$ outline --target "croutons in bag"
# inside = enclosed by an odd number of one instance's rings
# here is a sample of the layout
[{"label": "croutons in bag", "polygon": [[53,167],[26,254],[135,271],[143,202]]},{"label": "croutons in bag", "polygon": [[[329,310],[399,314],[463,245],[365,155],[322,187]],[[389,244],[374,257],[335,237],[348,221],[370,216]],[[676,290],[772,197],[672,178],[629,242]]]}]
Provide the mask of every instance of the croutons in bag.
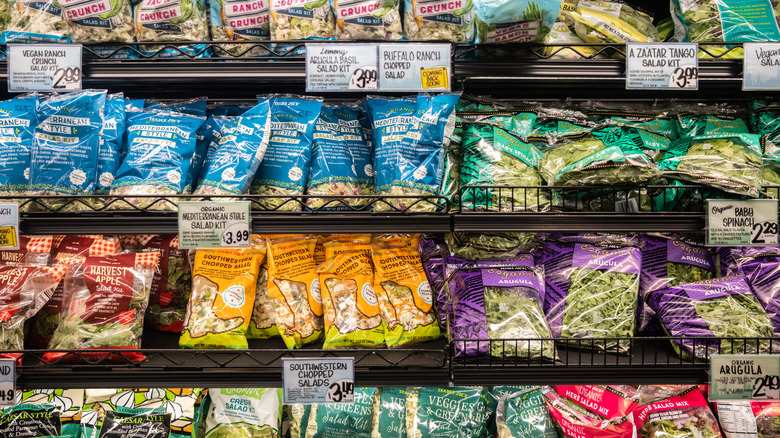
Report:
[{"label": "croutons in bag", "polygon": [[192,290],[186,314],[183,333],[179,342],[180,347],[195,348],[219,348],[248,349],[247,333],[255,299],[257,282],[261,265],[265,257],[265,249],[262,242],[253,237],[253,246],[245,249],[199,249],[196,253],[193,268]]},{"label": "croutons in bag", "polygon": [[323,312],[320,285],[313,256],[317,238],[310,235],[298,235],[270,240],[268,246],[268,295],[277,303],[274,317],[285,345],[289,348],[300,348],[304,345],[319,340],[323,329]]},{"label": "croutons in bag", "polygon": [[[69,271],[64,287],[63,320],[54,333],[49,345],[49,349],[140,349],[144,317],[149,300],[149,292],[154,272],[159,260],[159,252],[148,252],[101,256],[89,256],[84,263]],[[70,354],[50,352],[43,355],[46,361],[56,360]],[[137,352],[122,353],[123,359],[142,360],[145,356]],[[79,357],[102,358],[108,353],[80,353]]]},{"label": "croutons in bag", "polygon": [[418,248],[419,244],[419,234],[412,237],[402,237],[383,239],[378,239],[372,243],[372,256],[375,269],[374,290],[377,295],[383,321],[387,324],[385,339],[388,347],[393,347],[422,342],[439,338],[441,333],[433,306],[433,293],[424,271]]},{"label": "croutons in bag", "polygon": [[380,314],[378,299],[373,287],[374,276],[371,265],[362,252],[345,252],[327,260],[318,268],[324,313],[325,337],[323,348],[356,347],[375,347],[384,345],[385,340],[384,328]]}]

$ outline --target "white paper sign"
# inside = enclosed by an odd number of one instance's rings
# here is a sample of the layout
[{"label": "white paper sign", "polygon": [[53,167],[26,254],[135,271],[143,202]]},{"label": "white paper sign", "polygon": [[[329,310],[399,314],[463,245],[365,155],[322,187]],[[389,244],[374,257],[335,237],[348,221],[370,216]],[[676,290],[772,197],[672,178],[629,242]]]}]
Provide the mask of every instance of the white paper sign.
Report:
[{"label": "white paper sign", "polygon": [[707,244],[713,246],[778,246],[778,200],[759,199],[749,200],[722,200],[708,200],[707,205],[708,223]]},{"label": "white paper sign", "polygon": [[306,44],[306,92],[376,91],[378,87],[377,48],[376,44]]},{"label": "white paper sign", "polygon": [[626,45],[627,54],[626,69],[626,89],[683,90],[698,90],[698,46],[694,43],[630,43]]},{"label": "white paper sign", "polygon": [[285,404],[296,403],[308,404],[333,403],[354,403],[354,358],[283,358],[283,391]]},{"label": "white paper sign", "polygon": [[250,202],[246,201],[227,202],[207,201],[187,201],[179,203],[179,248],[235,247],[250,247],[251,235],[250,224],[251,220],[250,209]]},{"label": "white paper sign", "polygon": [[743,90],[748,91],[753,91],[780,90],[780,43],[744,43],[744,50],[743,73]]},{"label": "white paper sign", "polygon": [[32,92],[73,91],[82,89],[82,44],[9,44],[7,48],[8,54],[8,92]]}]

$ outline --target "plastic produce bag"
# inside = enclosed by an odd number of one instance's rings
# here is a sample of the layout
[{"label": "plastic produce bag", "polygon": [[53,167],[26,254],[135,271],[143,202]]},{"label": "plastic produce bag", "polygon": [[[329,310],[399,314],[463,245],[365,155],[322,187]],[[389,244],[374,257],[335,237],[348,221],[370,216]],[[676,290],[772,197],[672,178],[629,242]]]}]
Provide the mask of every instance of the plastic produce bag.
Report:
[{"label": "plastic produce bag", "polygon": [[393,100],[370,98],[366,100],[365,105],[373,126],[375,185],[375,190],[378,195],[391,196],[410,196],[410,198],[399,198],[387,199],[382,203],[375,204],[374,211],[381,210],[422,212],[434,211],[437,207],[434,201],[420,201],[421,196],[437,196],[444,176],[443,158],[450,141],[455,122],[455,105],[460,95],[454,94],[441,94],[435,96],[419,95],[414,99],[409,98]]},{"label": "plastic produce bag", "polygon": [[653,438],[663,436],[678,438],[721,438],[720,430],[717,421],[699,388],[694,386],[672,397],[637,408],[634,415],[639,437],[646,438]]},{"label": "plastic produce bag", "polygon": [[157,251],[161,254],[159,268],[155,273],[150,292],[150,300],[147,318],[147,322],[162,331],[181,333],[192,288],[192,269],[189,262],[188,251],[179,248],[179,237],[175,235],[163,235],[154,237],[146,246],[147,250]]},{"label": "plastic produce bag", "polygon": [[542,394],[543,387],[531,387],[503,397],[498,401],[497,414],[497,426],[498,438],[558,438],[558,434],[554,427],[552,420],[548,412],[545,400]]},{"label": "plastic produce bag", "polygon": [[672,0],[672,17],[675,22],[675,40],[680,41],[703,42],[740,42],[763,41],[780,41],[780,30],[777,23],[779,13],[771,2],[765,0],[746,2],[735,0],[702,0],[695,2]]},{"label": "plastic produce bag", "polygon": [[0,418],[0,437],[48,438],[56,436],[78,436],[78,424],[73,425],[63,424],[60,418],[64,410],[59,406],[52,404],[30,404],[24,403],[4,409]]},{"label": "plastic produce bag", "polygon": [[174,195],[188,193],[191,189],[190,165],[196,146],[196,134],[206,118],[163,110],[149,109],[149,110],[130,112],[127,118],[127,155],[119,169],[117,177],[111,188],[111,195],[127,196],[123,202],[115,202],[117,208],[126,208],[128,202],[133,208],[159,210],[176,210],[175,201],[152,198],[133,198],[132,195]]},{"label": "plastic produce bag", "polygon": [[554,22],[550,32],[544,38],[543,42],[546,46],[543,50],[543,54],[550,59],[570,59],[577,60],[585,58],[589,58],[603,57],[602,48],[590,46],[576,46],[577,43],[583,43],[582,39],[573,32],[566,23],[562,21]]},{"label": "plastic produce bag", "polygon": [[218,348],[247,349],[247,333],[254,303],[259,271],[266,254],[264,244],[253,236],[251,247],[243,249],[200,249],[196,252],[192,273],[192,291],[187,309],[183,333],[178,344],[182,347],[195,348]]},{"label": "plastic produce bag", "polygon": [[378,298],[373,289],[373,274],[370,258],[354,256],[359,253],[345,252],[329,259],[317,268],[320,280],[325,329],[325,340],[322,348],[357,347],[373,348],[385,345],[385,332],[380,313]]},{"label": "plastic produce bag", "polygon": [[39,2],[8,1],[10,17],[4,17],[3,22],[8,26],[2,28],[1,43],[13,43],[17,42],[24,43],[40,42],[53,43],[67,43],[71,42],[69,35],[69,27],[63,16],[63,12],[58,2],[54,0],[47,0]]},{"label": "plastic produce bag", "polygon": [[440,327],[444,333],[447,331],[448,305],[449,300],[445,286],[446,278],[444,257],[449,255],[449,249],[446,243],[443,241],[431,236],[421,236],[419,243],[419,251],[424,271],[434,294],[435,306]]},{"label": "plastic produce bag", "polygon": [[739,255],[736,261],[738,268],[737,272],[745,278],[753,294],[764,309],[772,324],[775,333],[780,333],[780,255],[775,247],[762,253],[745,255]]},{"label": "plastic produce bag", "polygon": [[743,277],[739,276],[728,276],[680,285],[651,292],[648,301],[650,306],[657,314],[667,334],[673,337],[686,337],[671,340],[672,346],[683,358],[704,359],[713,354],[754,354],[779,348],[770,341],[734,340],[725,339],[720,342],[716,339],[700,340],[691,337],[742,338],[765,338],[772,337],[774,332],[771,322]]},{"label": "plastic produce bag", "polygon": [[357,107],[342,105],[324,105],[315,126],[313,136],[314,140],[312,152],[311,171],[308,180],[306,194],[335,197],[338,199],[310,198],[306,201],[309,209],[345,209],[359,207],[368,203],[367,199],[349,199],[350,196],[369,195],[373,190],[373,170],[371,159],[372,152],[365,138],[360,122],[361,110]]},{"label": "plastic produce bag", "polygon": [[33,130],[37,124],[36,105],[38,101],[38,95],[21,96],[0,102],[0,141],[0,195],[7,196],[24,194],[28,190],[31,155],[31,147],[33,140]]},{"label": "plastic produce bag", "polygon": [[301,209],[301,203],[291,196],[303,194],[310,171],[312,155],[313,129],[322,107],[322,98],[298,96],[281,96],[263,97],[258,97],[260,102],[266,101],[270,104],[271,136],[266,153],[251,184],[250,193],[260,195],[272,195],[276,197],[256,199],[253,207],[264,210],[287,211],[297,211]]},{"label": "plastic produce bag", "polygon": [[523,253],[529,253],[537,248],[536,233],[521,233],[517,232],[497,233],[463,233],[457,232],[446,234],[446,241],[453,255],[467,260],[479,260],[488,259],[493,260],[514,258]]},{"label": "plastic produce bag", "polygon": [[207,159],[207,166],[203,172],[204,177],[193,195],[236,195],[246,193],[265,155],[271,133],[271,126],[268,101],[263,101],[233,121],[223,124],[220,132],[219,139]]},{"label": "plastic produce bag", "polygon": [[498,127],[482,124],[467,124],[463,136],[463,162],[461,168],[461,186],[488,186],[484,188],[468,188],[463,190],[461,204],[467,211],[485,210],[492,211],[521,211],[525,210],[542,211],[549,208],[549,196],[544,190],[528,188],[542,186],[543,181],[539,171],[539,166],[543,153],[534,145],[525,141]]},{"label": "plastic produce bag", "polygon": [[[102,110],[106,100],[106,90],[86,90],[52,96],[38,102],[36,113],[39,124],[35,127],[31,157],[29,194],[34,196],[63,194],[64,195],[92,195],[96,189],[97,171],[100,146],[100,135],[103,125]],[[40,202],[49,209],[60,211],[77,211],[85,208],[81,203],[68,203],[67,198],[41,200]]]},{"label": "plastic produce bag", "polygon": [[331,0],[330,2],[336,16],[336,38],[340,40],[400,40],[403,36],[402,21],[400,11],[400,0],[393,0],[345,1]]},{"label": "plastic produce bag", "polygon": [[433,294],[424,272],[418,249],[419,245],[419,235],[415,235],[410,238],[402,237],[375,240],[372,244],[372,255],[375,272],[373,290],[377,294],[383,322],[387,325],[385,333],[386,345],[391,348],[440,338],[441,333],[433,306]]},{"label": "plastic produce bag", "polygon": [[[66,270],[65,266],[41,267],[25,266],[21,267],[5,266],[0,268],[0,329],[0,350],[24,350],[24,327],[26,320],[32,317],[42,308],[51,297],[57,285],[65,274]],[[20,353],[0,353],[0,358],[9,358],[13,359],[21,357]]]},{"label": "plastic produce bag", "polygon": [[306,431],[311,410],[311,405],[294,404],[289,406],[290,410],[290,425],[289,432],[290,438],[306,438]]},{"label": "plastic produce bag", "polygon": [[205,438],[250,437],[276,437],[281,436],[282,399],[282,388],[248,388],[222,389],[209,389],[210,406],[205,416]]},{"label": "plastic produce bag", "polygon": [[287,348],[300,348],[306,344],[318,341],[323,334],[323,312],[320,281],[317,273],[313,255],[316,238],[309,235],[296,235],[269,240],[268,245],[268,296],[276,301],[274,319]]},{"label": "plastic produce bag", "polygon": [[379,398],[376,402],[372,424],[371,438],[407,438],[406,423],[406,410],[407,388],[403,387],[384,387],[378,389],[379,394]]},{"label": "plastic produce bag", "polygon": [[404,24],[405,38],[409,40],[443,40],[458,43],[465,43],[473,41],[475,36],[475,22],[474,5],[472,0],[461,0],[444,3],[428,0],[421,2],[413,0],[404,0]]},{"label": "plastic produce bag", "polygon": [[[161,5],[155,0],[142,0],[134,5],[133,20],[137,33],[137,40],[141,42],[158,42],[201,41],[209,40],[208,21],[205,0],[182,0],[177,4],[165,4]],[[178,46],[174,48],[166,48],[162,45],[141,45],[142,54],[159,58],[182,57],[188,58],[197,57],[208,57],[209,53],[205,44]]]},{"label": "plastic produce bag", "polygon": [[335,27],[336,19],[328,0],[294,0],[290,1],[280,0],[271,0],[270,6],[271,22],[271,40],[333,39],[335,33]]},{"label": "plastic produce bag", "polygon": [[247,335],[248,339],[265,339],[279,335],[279,329],[275,321],[276,310],[276,306],[280,305],[277,301],[271,298],[268,294],[268,277],[267,260],[261,267],[258,278],[255,301],[249,328]]},{"label": "plastic produce bag", "polygon": [[161,408],[134,408],[118,407],[114,410],[108,411],[92,411],[82,416],[80,437],[85,438],[104,438],[139,436],[146,438],[162,438],[175,437],[171,432],[171,421],[172,415]]},{"label": "plastic produce bag", "polygon": [[135,30],[133,24],[133,16],[131,0],[115,0],[108,2],[93,2],[87,3],[76,1],[63,1],[58,3],[62,9],[62,14],[68,26],[69,35],[74,42],[87,43],[109,42],[128,43],[135,41]]},{"label": "plastic produce bag", "polygon": [[96,188],[95,192],[99,194],[108,193],[122,161],[124,153],[124,139],[126,128],[126,110],[124,97],[122,93],[108,95],[103,112],[103,125],[100,140],[100,148],[98,156]]},{"label": "plastic produce bag", "polygon": [[723,135],[705,135],[677,141],[659,163],[660,170],[668,177],[701,184],[728,192],[751,197],[758,197],[762,187],[762,163],[765,146],[763,137],[751,134],[725,134]]},{"label": "plastic produce bag", "polygon": [[463,387],[424,387],[407,390],[406,409],[406,429],[408,438],[422,438],[432,436],[445,436],[478,437],[486,435],[488,414],[486,406],[486,398],[481,388]]},{"label": "plastic produce bag", "polygon": [[682,107],[672,122],[672,126],[676,136],[680,138],[687,138],[701,136],[748,134],[748,123],[742,116],[742,108],[736,105],[720,104],[715,104],[710,106],[697,105],[692,107]]},{"label": "plastic produce bag", "polygon": [[[209,9],[211,28],[211,38],[215,41],[267,41],[270,37],[270,14],[268,1],[264,0],[257,2],[242,0],[215,0],[209,2]],[[262,56],[271,54],[268,50],[262,47],[249,44],[219,44],[213,48],[215,56],[246,57]]]},{"label": "plastic produce bag", "polygon": [[550,415],[556,425],[562,438],[576,438],[584,436],[596,438],[635,438],[636,434],[633,417],[627,412],[605,419],[579,407],[572,406],[570,401],[560,396],[553,390],[544,390],[543,395]]},{"label": "plastic produce bag", "polygon": [[649,294],[654,290],[713,278],[716,276],[715,265],[711,251],[700,243],[674,236],[658,235],[646,235],[641,238],[644,244],[643,253],[643,262],[640,280],[640,309],[638,327],[639,331],[660,332],[655,313],[645,302]]},{"label": "plastic produce bag", "polygon": [[[533,256],[498,263],[487,261],[478,262],[474,265],[467,264],[448,276],[448,287],[452,310],[450,330],[451,340],[455,341],[456,355],[472,355],[487,354],[501,358],[520,358],[532,360],[554,361],[556,357],[553,341],[538,340],[552,338],[543,310],[544,284],[544,272],[533,265]],[[468,342],[470,339],[482,342]]]},{"label": "plastic produce bag", "polygon": [[[140,348],[145,313],[149,302],[149,294],[154,272],[159,260],[159,252],[147,252],[100,256],[88,256],[83,265],[74,266],[65,279],[62,322],[55,331],[50,342],[49,349],[96,349],[131,350]],[[136,361],[144,359],[144,354],[129,351],[122,354],[122,358]],[[44,355],[44,360],[51,361],[65,357],[69,354],[49,352]],[[81,353],[81,357],[101,358],[109,354],[91,353]]]},{"label": "plastic produce bag", "polygon": [[572,339],[571,345],[622,351],[627,347],[627,342],[611,341],[604,343],[579,343],[573,339],[602,338],[624,338],[633,336],[636,324],[636,313],[639,289],[639,280],[642,264],[642,249],[633,246],[599,245],[584,243],[550,241],[545,244],[542,256],[546,280],[545,310],[550,327],[554,336],[563,340]]},{"label": "plastic produce bag", "polygon": [[306,438],[337,438],[345,436],[352,438],[370,438],[371,434],[374,405],[378,397],[379,390],[375,388],[359,388],[354,389],[354,404],[323,404],[311,406],[306,433]]},{"label": "plastic produce bag", "polygon": [[45,266],[49,264],[50,256],[52,250],[53,240],[53,236],[39,236],[19,235],[19,250],[0,250],[0,266],[22,266],[26,265],[39,266]]},{"label": "plastic produce bag", "polygon": [[573,21],[574,30],[581,39],[588,43],[612,43],[635,42],[651,43],[660,41],[660,37],[652,23],[652,19],[621,2],[597,1],[586,1],[582,0],[577,3],[576,11],[566,13],[567,17]]},{"label": "plastic produce bag", "polygon": [[497,0],[474,0],[474,8],[476,15],[477,43],[496,43],[511,42],[516,43],[542,41],[550,31],[561,7],[561,0],[523,0],[519,1]]},{"label": "plastic produce bag", "polygon": [[85,389],[44,389],[26,390],[18,388],[15,394],[15,404],[18,406],[23,405],[39,407],[43,407],[48,410],[47,406],[54,406],[56,411],[59,415],[59,421],[61,426],[60,431],[64,436],[72,435],[78,438],[80,417],[81,418]]},{"label": "plastic produce bag", "polygon": [[763,438],[776,437],[780,432],[780,402],[774,401],[717,401],[717,412],[723,434],[727,438]]}]

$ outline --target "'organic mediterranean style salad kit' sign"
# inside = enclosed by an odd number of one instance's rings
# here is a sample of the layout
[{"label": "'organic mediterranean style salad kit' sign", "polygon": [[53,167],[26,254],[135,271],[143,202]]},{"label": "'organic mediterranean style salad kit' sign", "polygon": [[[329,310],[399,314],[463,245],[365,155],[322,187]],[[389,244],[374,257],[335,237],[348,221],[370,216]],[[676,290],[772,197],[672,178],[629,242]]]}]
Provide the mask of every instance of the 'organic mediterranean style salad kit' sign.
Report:
[{"label": "'organic mediterranean style salad kit' sign", "polygon": [[179,248],[237,247],[249,247],[251,238],[250,225],[250,205],[249,201],[224,202],[202,201],[179,202]]}]

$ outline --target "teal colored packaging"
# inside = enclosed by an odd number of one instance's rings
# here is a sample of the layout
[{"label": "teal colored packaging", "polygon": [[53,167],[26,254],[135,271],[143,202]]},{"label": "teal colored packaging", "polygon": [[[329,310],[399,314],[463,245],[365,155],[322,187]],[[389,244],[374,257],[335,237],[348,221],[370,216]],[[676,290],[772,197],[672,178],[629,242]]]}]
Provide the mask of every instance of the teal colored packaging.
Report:
[{"label": "teal colored packaging", "polygon": [[306,432],[306,438],[341,438],[345,437],[356,438],[371,438],[372,423],[374,406],[378,393],[377,388],[359,388],[354,389],[354,403],[312,405]]},{"label": "teal colored packaging", "polygon": [[486,398],[486,404],[488,416],[487,427],[491,437],[497,432],[496,415],[499,404],[502,400],[508,397],[509,395],[524,391],[528,391],[539,387],[529,386],[494,386],[487,391]]},{"label": "teal colored packaging", "polygon": [[499,402],[497,418],[498,435],[504,438],[558,438],[558,434],[547,409],[546,403],[542,393],[544,388],[538,387],[519,391],[513,394],[505,394]]},{"label": "teal colored packaging", "polygon": [[79,425],[84,399],[85,389],[41,389],[29,390],[17,389],[15,398],[17,405],[35,405],[54,406],[58,411],[62,435],[78,437],[79,431]]},{"label": "teal colored packaging", "polygon": [[371,438],[407,438],[406,423],[406,410],[407,388],[403,387],[385,387],[379,389],[380,394],[377,407],[378,412],[375,416]]},{"label": "teal colored packaging", "polygon": [[464,387],[423,387],[407,393],[407,434],[411,437],[443,438],[448,437],[487,437],[487,400],[482,388]]},{"label": "teal colored packaging", "polygon": [[36,107],[38,100],[36,95],[18,97],[0,102],[0,193],[7,194],[20,194],[28,190],[31,155],[31,150],[30,146],[32,142],[34,129],[37,124]]},{"label": "teal colored packaging", "polygon": [[474,0],[474,7],[476,14],[477,43],[505,43],[542,42],[553,26],[561,8],[562,0]]},{"label": "teal colored packaging", "polygon": [[52,404],[28,404],[24,403],[4,409],[0,421],[0,436],[4,437],[43,438],[72,437],[77,437],[79,433],[78,423],[63,424],[61,418],[63,413],[62,408]]},{"label": "teal colored packaging", "polygon": [[163,408],[157,408],[153,409],[117,407],[116,410],[105,411],[95,410],[89,411],[82,416],[81,427],[81,438],[123,438],[132,437],[155,438],[185,438],[185,435],[171,433],[172,413],[168,412]]},{"label": "teal colored packaging", "polygon": [[[360,120],[361,111],[357,107],[324,105],[315,126],[311,170],[307,185],[307,194],[312,195],[345,197],[371,194],[373,182],[373,167],[371,163],[371,151],[365,139]],[[324,208],[329,209],[348,208],[343,203],[334,203],[331,199],[311,198],[307,202],[307,207],[314,209]],[[351,207],[357,207],[366,201],[359,199],[342,199],[343,202]]]},{"label": "teal colored packaging", "polygon": [[203,180],[194,194],[199,195],[236,195],[246,193],[252,180],[260,165],[266,152],[270,135],[270,124],[269,105],[268,101],[263,101],[242,116],[222,126],[219,139],[210,156]]},{"label": "teal colored packaging", "polygon": [[253,107],[251,104],[217,104],[216,106],[207,108],[207,116],[216,116],[237,117],[242,115]]},{"label": "teal colored packaging", "polygon": [[104,109],[103,131],[102,131],[100,148],[98,157],[97,180],[96,194],[108,193],[111,186],[115,178],[124,154],[124,137],[126,129],[126,116],[125,101],[123,96],[120,92],[119,94],[108,95]]},{"label": "teal colored packaging", "polygon": [[111,194],[126,195],[181,194],[189,191],[191,161],[196,147],[196,134],[206,118],[167,111],[144,110],[139,112],[129,112],[127,119],[127,138],[128,146],[127,155],[118,172],[117,178],[112,186]]},{"label": "teal colored packaging", "polygon": [[271,128],[271,135],[265,156],[251,184],[250,193],[260,195],[270,195],[275,197],[257,199],[256,202],[261,209],[282,210],[301,210],[301,204],[297,202],[288,202],[291,196],[304,194],[310,170],[314,127],[322,106],[322,98],[295,96],[278,96],[266,97],[258,96],[259,102],[268,102],[270,106]]},{"label": "teal colored packaging", "polygon": [[673,120],[673,129],[677,138],[687,138],[699,136],[714,135],[743,134],[749,134],[748,125],[744,119],[740,117],[719,115],[721,116],[685,113],[681,113]]},{"label": "teal colored packaging", "polygon": [[774,9],[771,0],[711,0],[689,1],[672,0],[672,17],[675,23],[675,40],[680,41],[703,42],[751,42],[780,41],[780,30],[777,19],[780,14],[780,9]]},{"label": "teal colored packaging", "polygon": [[38,123],[34,131],[30,171],[30,191],[37,195],[53,194],[82,195],[92,194],[95,190],[100,144],[100,133],[103,127],[103,119],[101,112],[106,100],[106,90],[87,90],[54,96],[40,101],[36,111]]},{"label": "teal colored packaging", "polygon": [[294,404],[289,406],[290,412],[290,419],[289,438],[306,438],[306,431],[311,411],[311,405]]},{"label": "teal colored packaging", "polygon": [[395,152],[401,148],[401,141],[414,124],[417,107],[417,101],[413,98],[391,99],[369,97],[365,102],[365,108],[372,125],[372,132],[374,151],[375,191],[379,193],[389,191],[395,178],[395,166],[398,160]]}]

